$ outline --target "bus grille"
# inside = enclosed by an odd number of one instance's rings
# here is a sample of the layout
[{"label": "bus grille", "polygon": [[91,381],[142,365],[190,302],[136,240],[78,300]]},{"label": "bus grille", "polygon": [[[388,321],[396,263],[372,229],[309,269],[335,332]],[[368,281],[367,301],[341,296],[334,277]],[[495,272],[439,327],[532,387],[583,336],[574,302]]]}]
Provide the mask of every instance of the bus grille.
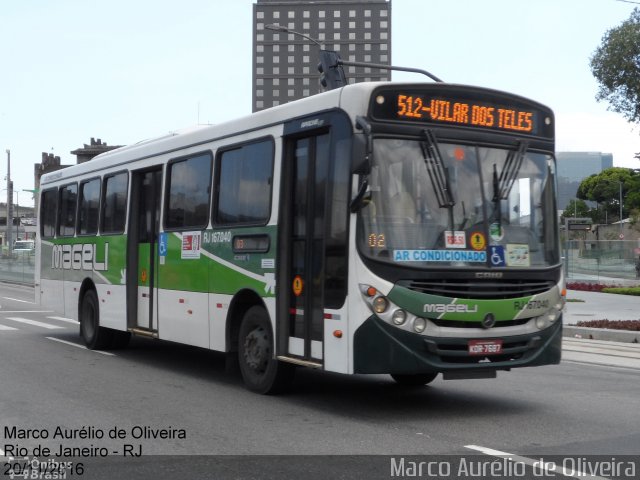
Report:
[{"label": "bus grille", "polygon": [[[475,322],[454,320],[434,319],[430,317],[430,321],[440,327],[461,328],[482,328],[480,321]],[[519,319],[503,321],[497,321],[491,329],[517,326],[523,325],[530,321],[532,318],[522,318],[524,319]]]},{"label": "bus grille", "polygon": [[414,291],[427,294],[456,298],[475,299],[505,299],[523,297],[542,293],[548,291],[556,284],[552,281],[510,280],[490,280],[445,279],[441,280],[412,280],[398,281],[399,285]]}]

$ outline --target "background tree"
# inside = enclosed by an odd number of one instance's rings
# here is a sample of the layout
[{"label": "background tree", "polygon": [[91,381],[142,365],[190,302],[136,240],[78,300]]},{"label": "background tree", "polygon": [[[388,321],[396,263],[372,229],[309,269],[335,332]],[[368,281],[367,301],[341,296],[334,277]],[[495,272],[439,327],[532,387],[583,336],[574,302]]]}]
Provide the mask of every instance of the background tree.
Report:
[{"label": "background tree", "polygon": [[590,60],[591,71],[599,83],[599,89],[595,99],[599,101],[605,100],[609,102],[611,110],[620,113],[629,121],[635,123],[640,123],[640,8],[635,8],[628,19],[618,26],[607,31],[603,37],[601,46],[597,48]]},{"label": "background tree", "polygon": [[597,202],[606,214],[593,215],[589,215],[600,223],[609,223],[620,219],[620,192],[622,188],[622,218],[626,218],[632,209],[640,208],[640,170],[618,167],[613,167],[604,170],[600,173],[591,175],[582,181],[576,194],[578,199]]},{"label": "background tree", "polygon": [[593,219],[592,216],[593,213],[591,208],[587,205],[585,201],[581,199],[573,199],[569,201],[560,218],[561,223],[564,224],[565,218],[584,218],[588,217]]}]

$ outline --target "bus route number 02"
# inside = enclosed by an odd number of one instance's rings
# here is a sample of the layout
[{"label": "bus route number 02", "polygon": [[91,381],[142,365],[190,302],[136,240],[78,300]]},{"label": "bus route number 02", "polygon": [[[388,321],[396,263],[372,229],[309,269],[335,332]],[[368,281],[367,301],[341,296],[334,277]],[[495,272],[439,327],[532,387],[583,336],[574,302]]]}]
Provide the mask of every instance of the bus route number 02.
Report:
[{"label": "bus route number 02", "polygon": [[370,248],[382,248],[386,247],[385,235],[383,234],[377,234],[373,233],[368,236],[368,244]]}]

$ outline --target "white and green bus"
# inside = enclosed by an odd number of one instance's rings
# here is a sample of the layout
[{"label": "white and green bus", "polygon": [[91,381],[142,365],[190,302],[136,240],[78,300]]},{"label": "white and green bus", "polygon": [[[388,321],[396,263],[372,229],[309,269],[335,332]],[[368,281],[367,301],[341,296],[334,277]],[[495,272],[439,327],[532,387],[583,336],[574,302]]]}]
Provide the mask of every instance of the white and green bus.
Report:
[{"label": "white and green bus", "polygon": [[556,202],[553,111],[531,100],[494,90],[441,83],[364,83],[347,86],[218,125],[194,128],[107,152],[88,162],[44,175],[41,179],[36,289],[40,304],[79,321],[81,338],[92,350],[124,347],[133,333],[236,355],[247,388],[262,393],[276,392],[286,386],[296,365],[349,374],[390,374],[399,384],[424,385],[441,373],[445,379],[495,377],[498,370],[560,363],[564,291],[560,254]]}]

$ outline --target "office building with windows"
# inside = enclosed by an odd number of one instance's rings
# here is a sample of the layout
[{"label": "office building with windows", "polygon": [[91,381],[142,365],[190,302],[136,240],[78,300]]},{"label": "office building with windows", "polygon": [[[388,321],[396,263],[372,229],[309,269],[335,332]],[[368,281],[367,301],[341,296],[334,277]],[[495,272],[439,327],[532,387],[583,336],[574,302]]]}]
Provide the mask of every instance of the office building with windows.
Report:
[{"label": "office building with windows", "polygon": [[[269,30],[266,26],[276,24],[315,39],[326,49],[338,52],[343,60],[391,65],[391,0],[258,0],[253,6],[253,112],[319,93],[321,89],[317,67],[319,62],[318,45],[300,35]],[[390,80],[390,71],[366,67],[344,66],[344,70],[349,83]]]},{"label": "office building with windows", "polygon": [[563,211],[570,201],[576,199],[576,194],[581,182],[586,178],[593,174],[597,174],[608,168],[613,167],[613,155],[609,153],[593,152],[557,152],[558,202],[558,208]]}]

